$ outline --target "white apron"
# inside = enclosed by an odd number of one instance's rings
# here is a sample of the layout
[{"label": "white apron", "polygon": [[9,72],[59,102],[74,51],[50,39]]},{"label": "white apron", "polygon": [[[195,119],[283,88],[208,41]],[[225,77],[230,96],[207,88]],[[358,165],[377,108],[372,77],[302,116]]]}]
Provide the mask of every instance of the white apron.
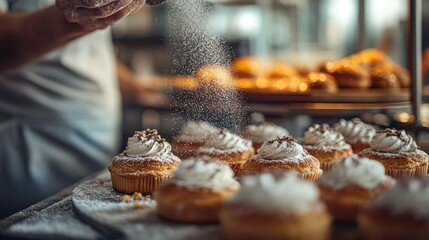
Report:
[{"label": "white apron", "polygon": [[[0,217],[14,212],[54,193],[68,185],[107,165],[117,151],[120,122],[120,106],[113,49],[109,29],[95,32],[74,41],[62,48],[48,54],[41,59],[10,74],[0,74]],[[54,0],[0,0],[0,11],[30,12],[54,4]]]}]

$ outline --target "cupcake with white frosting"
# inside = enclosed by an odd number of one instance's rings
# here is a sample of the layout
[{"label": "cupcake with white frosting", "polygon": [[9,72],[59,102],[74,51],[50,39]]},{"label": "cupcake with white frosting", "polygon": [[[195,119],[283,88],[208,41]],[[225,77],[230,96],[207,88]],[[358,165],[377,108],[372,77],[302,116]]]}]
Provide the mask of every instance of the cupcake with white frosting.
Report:
[{"label": "cupcake with white frosting", "polygon": [[313,156],[308,153],[295,139],[290,136],[284,136],[273,140],[267,141],[257,150],[257,154],[247,161],[242,167],[240,174],[242,176],[259,174],[264,172],[289,171],[296,171],[300,177],[307,180],[314,181],[318,179],[322,175],[323,171],[320,167],[319,161]]},{"label": "cupcake with white frosting", "polygon": [[237,194],[227,202],[221,211],[220,216],[221,227],[225,239],[315,239],[321,240],[328,239],[330,230],[331,218],[327,212],[324,205],[319,199],[319,190],[313,183],[301,180],[297,177],[295,173],[290,173],[274,175],[265,173],[260,175],[242,177],[241,187]]},{"label": "cupcake with white frosting", "polygon": [[182,127],[178,135],[174,136],[172,143],[173,152],[178,156],[183,159],[187,158],[196,154],[196,150],[201,146],[202,146],[205,140],[209,134],[217,132],[219,129],[207,122],[203,121],[189,121]]},{"label": "cupcake with white frosting", "polygon": [[352,155],[341,160],[338,164],[334,165],[332,169],[321,177],[319,181],[319,186],[321,193],[321,198],[325,203],[329,210],[336,220],[345,221],[355,221],[356,216],[363,206],[375,200],[381,194],[391,188],[394,184],[394,180],[385,174],[384,166],[379,162],[365,158],[361,158],[356,155]]},{"label": "cupcake with white frosting", "polygon": [[222,129],[214,133],[209,134],[206,139],[203,145],[196,151],[199,156],[206,156],[226,162],[227,162],[236,175],[238,174],[242,165],[249,159],[254,155],[254,149],[252,146],[252,142],[228,131],[227,129]]},{"label": "cupcake with white frosting", "polygon": [[343,135],[339,132],[332,128],[327,124],[315,124],[308,129],[304,134],[303,145],[304,149],[319,160],[321,167],[324,171],[329,171],[333,165],[345,157],[352,155],[353,153],[351,146],[345,142]]},{"label": "cupcake with white frosting", "polygon": [[111,174],[113,188],[119,192],[128,194],[138,192],[145,194],[149,194],[159,187],[160,183],[170,178],[173,171],[180,165],[181,160],[171,152],[171,145],[162,138],[155,129],[147,129],[143,131],[136,131],[133,136],[129,138],[126,149],[120,154],[114,157],[111,164],[107,167]]},{"label": "cupcake with white frosting", "polygon": [[409,179],[405,181],[401,180],[389,191],[384,193],[380,197],[367,207],[362,210],[357,219],[360,232],[365,239],[416,239],[428,239],[429,233],[429,184],[428,179],[423,180]]},{"label": "cupcake with white frosting", "polygon": [[364,123],[360,118],[354,118],[349,121],[342,119],[334,125],[334,128],[341,133],[344,137],[346,142],[351,145],[354,153],[358,153],[363,150],[370,147],[369,143],[370,143],[376,132],[375,128],[369,124]]},{"label": "cupcake with white frosting", "polygon": [[408,177],[418,177],[427,175],[429,156],[423,151],[419,150],[417,145],[413,138],[403,130],[389,129],[385,129],[377,132],[376,134],[370,143],[370,148],[359,153],[360,156],[369,158],[381,162],[384,166],[387,174],[395,178]]},{"label": "cupcake with white frosting", "polygon": [[242,135],[243,137],[252,141],[253,147],[256,150],[261,147],[264,142],[275,139],[279,137],[287,136],[290,135],[287,129],[284,128],[273,123],[268,122],[264,122],[264,123],[257,125],[250,125],[246,127],[243,131]]},{"label": "cupcake with white frosting", "polygon": [[177,170],[174,171],[173,176],[169,181],[164,182],[154,194],[157,205],[157,214],[163,218],[179,222],[196,223],[200,223],[217,222],[219,211],[223,203],[231,197],[239,188],[239,184],[234,178],[234,173],[226,163],[206,157],[193,157],[182,163]]}]

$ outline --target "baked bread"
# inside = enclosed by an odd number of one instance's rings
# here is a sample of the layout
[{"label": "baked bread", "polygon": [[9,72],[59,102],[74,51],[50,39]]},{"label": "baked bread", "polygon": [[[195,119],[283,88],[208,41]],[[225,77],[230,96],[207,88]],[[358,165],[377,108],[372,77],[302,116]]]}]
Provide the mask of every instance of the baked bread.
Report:
[{"label": "baked bread", "polygon": [[206,156],[223,161],[229,164],[229,165],[236,175],[238,175],[242,165],[249,159],[254,155],[254,149],[252,146],[252,142],[228,131],[228,130],[224,128],[214,133],[208,135],[205,142],[201,147],[197,149],[197,154],[200,156]]},{"label": "baked bread", "polygon": [[287,129],[284,128],[273,123],[267,122],[265,122],[258,125],[249,125],[244,128],[242,135],[245,138],[251,141],[252,141],[253,147],[256,150],[266,141],[272,140],[278,137],[282,137],[285,136],[290,135]]},{"label": "baked bread", "polygon": [[370,147],[369,144],[376,132],[376,129],[372,126],[363,122],[360,118],[354,118],[350,120],[340,119],[340,121],[334,124],[334,128],[338,131],[343,135],[346,142],[352,146],[353,153],[358,153],[365,149]]},{"label": "baked bread", "polygon": [[371,80],[368,75],[368,70],[360,65],[359,63],[346,59],[345,59],[325,67],[329,74],[333,76],[336,80],[339,88],[354,88],[365,89],[371,87]]},{"label": "baked bread", "polygon": [[196,155],[196,150],[201,146],[202,146],[207,136],[211,133],[217,132],[219,129],[207,122],[201,121],[189,121],[182,127],[178,135],[174,136],[172,142],[172,148],[174,153],[182,159],[185,159],[191,156]]},{"label": "baked bread", "polygon": [[339,132],[332,128],[327,124],[314,124],[304,133],[303,148],[309,152],[313,156],[319,160],[321,167],[323,171],[329,171],[332,167],[332,166],[343,158],[349,156],[353,154],[351,146],[345,142],[343,135]]},{"label": "baked bread", "polygon": [[406,181],[399,181],[391,190],[384,193],[376,200],[360,212],[357,219],[359,230],[364,239],[375,240],[380,240],[427,239],[429,235],[429,185],[427,180],[420,181],[415,179],[410,179]]},{"label": "baked bread", "polygon": [[385,67],[381,66],[377,66],[370,69],[369,73],[372,83],[371,88],[380,89],[385,89],[396,90],[400,88],[401,86],[399,81],[395,74],[391,71]]},{"label": "baked bread", "polygon": [[126,149],[120,154],[114,157],[111,164],[107,167],[111,175],[113,189],[121,193],[131,194],[137,192],[144,194],[150,194],[159,187],[160,183],[171,178],[172,172],[177,168],[181,161],[178,157],[171,153],[171,145],[161,137],[155,129],[147,129],[147,130],[135,132],[133,136],[129,138]]},{"label": "baked bread", "polygon": [[376,161],[365,158],[361,158],[356,155],[352,155],[341,160],[338,164],[334,165],[332,169],[321,177],[319,181],[319,187],[321,194],[321,198],[336,221],[355,221],[358,212],[367,204],[375,200],[380,194],[389,189],[394,185],[394,180],[385,174],[384,168],[382,164]]},{"label": "baked bread", "polygon": [[162,218],[178,222],[193,223],[210,223],[217,222],[219,211],[224,202],[230,198],[239,188],[239,184],[234,178],[234,174],[227,164],[223,162],[203,157],[196,157],[183,162],[173,174],[173,178],[168,181],[163,183],[160,187],[154,194],[155,199],[157,202],[157,214]]},{"label": "baked bread", "polygon": [[336,93],[338,90],[338,86],[336,81],[334,77],[329,74],[320,72],[312,72],[307,75],[306,80],[308,84],[309,90],[314,91],[320,91],[328,93]]},{"label": "baked bread", "polygon": [[360,156],[379,161],[384,165],[386,174],[395,178],[410,177],[419,177],[427,175],[429,156],[423,151],[419,150],[416,143],[411,136],[407,134],[404,130],[388,129],[378,131],[370,143],[370,148],[366,149],[359,153]]},{"label": "baked bread", "polygon": [[247,161],[242,167],[240,174],[242,176],[260,174],[266,172],[274,172],[279,171],[283,172],[288,171],[296,171],[300,177],[306,180],[313,181],[317,180],[321,176],[323,172],[320,168],[320,163],[316,158],[312,156],[299,144],[290,136],[284,136],[273,140],[267,141],[257,150],[257,154]]},{"label": "baked bread", "polygon": [[195,76],[199,81],[199,87],[208,87],[212,86],[218,88],[225,89],[229,89],[234,87],[233,78],[228,68],[225,67],[220,65],[205,65],[200,68],[199,68],[195,74]]},{"label": "baked bread", "polygon": [[259,59],[255,57],[247,56],[243,57],[241,57],[233,61],[231,66],[232,70],[233,73],[236,78],[247,78],[254,79],[259,77],[263,75],[264,69],[263,62]]},{"label": "baked bread", "polygon": [[241,182],[242,184],[241,188],[235,196],[226,202],[220,213],[221,230],[225,239],[241,240],[248,239],[285,239],[296,240],[300,239],[313,240],[322,240],[329,239],[330,232],[331,218],[327,212],[322,202],[319,201],[319,195],[317,187],[312,183],[298,179],[294,173],[290,173],[283,175],[278,175],[266,174],[244,177]]}]

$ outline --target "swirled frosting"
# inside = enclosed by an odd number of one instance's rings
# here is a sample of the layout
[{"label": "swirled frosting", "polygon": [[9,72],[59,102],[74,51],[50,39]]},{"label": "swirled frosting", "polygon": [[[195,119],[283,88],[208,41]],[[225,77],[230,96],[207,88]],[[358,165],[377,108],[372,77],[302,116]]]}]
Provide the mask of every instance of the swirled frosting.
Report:
[{"label": "swirled frosting", "polygon": [[245,128],[244,132],[244,136],[248,139],[249,139],[253,142],[263,142],[274,139],[278,137],[289,135],[289,132],[284,128],[273,123],[271,123],[265,122],[265,123],[258,125],[250,125]]},{"label": "swirled frosting", "polygon": [[219,129],[212,125],[207,122],[201,121],[188,121],[182,128],[179,134],[176,138],[176,140],[190,142],[188,141],[195,142],[201,142],[205,140],[208,134],[213,133],[219,131],[217,130]]},{"label": "swirled frosting", "polygon": [[295,172],[290,172],[280,175],[265,174],[243,177],[241,183],[241,187],[237,194],[232,199],[228,200],[230,204],[238,204],[242,206],[250,206],[256,210],[264,212],[280,212],[288,214],[305,213],[322,206],[319,202],[319,189],[314,185],[316,184],[299,179]]},{"label": "swirled frosting", "polygon": [[426,180],[408,179],[410,180],[406,180],[398,181],[392,189],[382,194],[370,207],[375,208],[381,208],[386,209],[392,213],[396,215],[405,214],[411,214],[418,219],[429,221],[429,182]]},{"label": "swirled frosting", "polygon": [[162,138],[155,129],[147,129],[143,131],[136,131],[132,137],[128,138],[128,142],[124,154],[129,157],[150,157],[154,156],[163,157],[163,156],[167,157],[178,158],[171,153],[171,145]]},{"label": "swirled frosting", "polygon": [[210,188],[215,190],[239,185],[237,181],[234,178],[234,173],[231,169],[226,163],[207,157],[200,157],[196,158],[191,158],[186,161],[182,162],[178,168],[173,172],[173,177],[172,181],[176,183],[177,185],[192,188],[192,187],[203,188]]},{"label": "swirled frosting", "polygon": [[288,159],[294,161],[301,159],[310,155],[303,148],[300,144],[297,143],[295,139],[290,136],[286,136],[269,141],[264,142],[262,146],[257,150],[257,154],[251,159],[277,160],[283,160]]},{"label": "swirled frosting", "polygon": [[319,180],[321,184],[331,187],[335,189],[340,189],[344,188],[348,186],[358,186],[367,189],[372,189],[378,186],[378,185],[387,181],[393,181],[393,179],[386,175],[384,167],[380,162],[366,158],[362,158],[354,154],[353,156],[347,157],[343,159],[338,163],[334,165],[332,169],[326,173],[322,175],[321,179]]},{"label": "swirled frosting", "polygon": [[244,139],[237,135],[230,132],[226,129],[222,129],[214,133],[208,135],[205,142],[202,147],[197,150],[198,152],[205,151],[244,151],[252,149],[252,143],[250,140]]},{"label": "swirled frosting", "polygon": [[392,153],[405,152],[412,152],[417,150],[417,145],[413,138],[409,135],[403,130],[389,129],[390,128],[378,131],[370,143],[370,148],[375,151],[380,152]]},{"label": "swirled frosting", "polygon": [[312,126],[304,133],[304,142],[302,142],[306,145],[311,145],[321,147],[327,146],[336,147],[347,147],[348,145],[345,141],[343,135],[340,133],[336,131],[327,124],[316,124]]},{"label": "swirled frosting", "polygon": [[334,126],[335,129],[341,133],[344,137],[346,141],[351,142],[360,141],[365,143],[369,143],[372,139],[374,136],[376,132],[375,128],[370,125],[363,122],[358,118],[354,118],[349,121],[342,119],[337,123]]}]

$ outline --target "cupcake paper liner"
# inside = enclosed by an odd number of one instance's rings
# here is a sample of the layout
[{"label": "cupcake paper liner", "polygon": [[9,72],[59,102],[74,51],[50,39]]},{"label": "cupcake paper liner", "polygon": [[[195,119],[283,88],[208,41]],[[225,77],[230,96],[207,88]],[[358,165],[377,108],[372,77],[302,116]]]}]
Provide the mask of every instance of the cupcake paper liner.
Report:
[{"label": "cupcake paper liner", "polygon": [[426,164],[421,166],[414,168],[416,169],[390,169],[386,168],[385,171],[386,174],[390,176],[395,178],[412,177],[419,177],[426,176],[428,171],[428,164],[427,166]]},{"label": "cupcake paper liner", "polygon": [[323,170],[321,169],[319,169],[314,172],[302,174],[298,174],[298,176],[305,180],[312,181],[317,181],[322,175],[323,174]]},{"label": "cupcake paper liner", "polygon": [[320,162],[320,168],[325,172],[330,171],[332,168],[337,162]]},{"label": "cupcake paper liner", "polygon": [[114,189],[118,192],[128,194],[132,194],[136,192],[139,192],[143,194],[151,194],[154,190],[158,189],[159,185],[163,182],[171,178],[171,176],[164,176],[160,177],[152,176],[144,176],[140,178],[131,178],[125,177],[111,172],[112,185]]}]

